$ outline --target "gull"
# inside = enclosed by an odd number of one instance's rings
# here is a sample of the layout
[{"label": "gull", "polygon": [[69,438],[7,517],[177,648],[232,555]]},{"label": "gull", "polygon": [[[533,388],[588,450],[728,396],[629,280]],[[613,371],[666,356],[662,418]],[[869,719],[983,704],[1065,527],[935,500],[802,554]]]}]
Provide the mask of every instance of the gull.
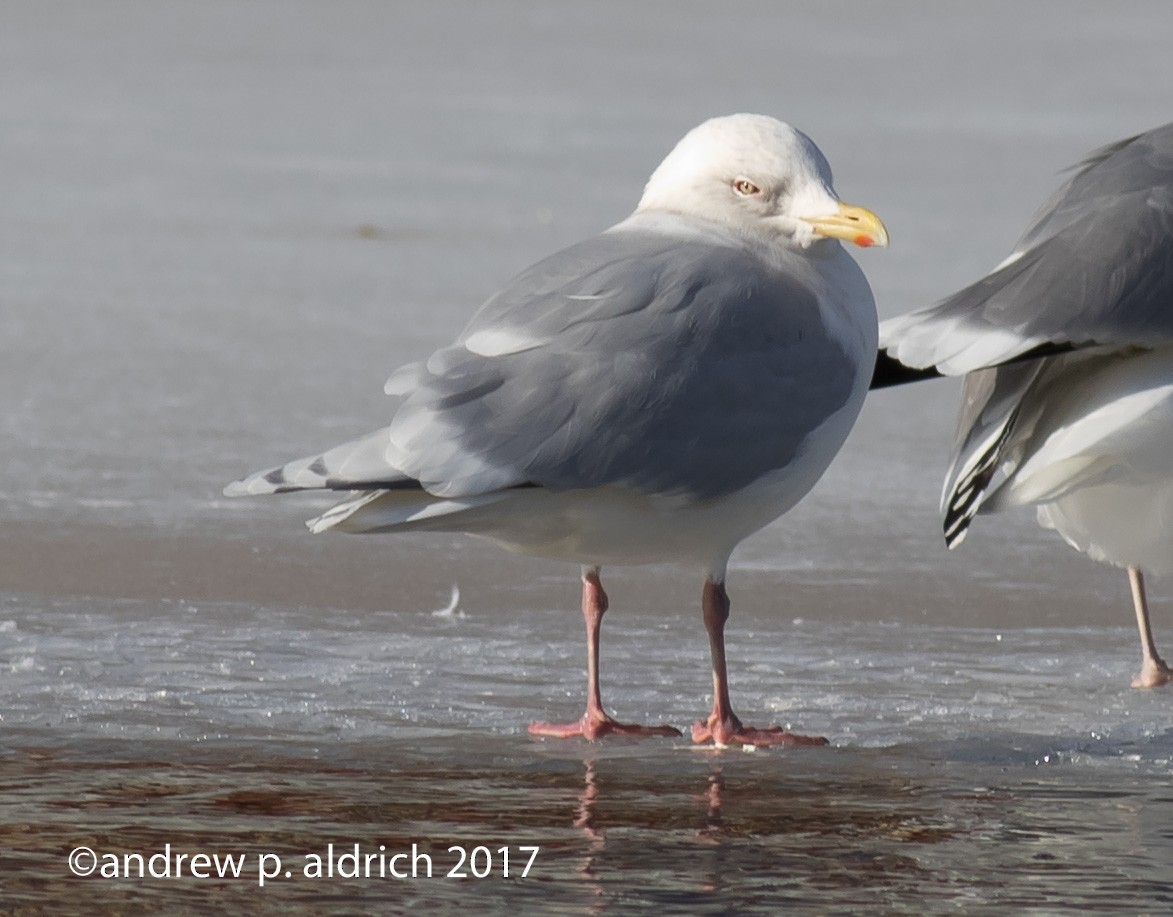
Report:
[{"label": "gull", "polygon": [[731,606],[724,584],[729,556],[740,541],[789,510],[810,490],[842,445],[863,403],[876,357],[877,322],[873,297],[862,272],[840,242],[886,246],[887,232],[873,212],[839,202],[825,156],[805,134],[768,116],[739,114],[711,119],[689,132],[654,171],[633,214],[608,230],[548,257],[519,274],[481,307],[454,343],[393,373],[385,391],[403,397],[386,428],[311,457],[251,475],[225,488],[230,497],[307,490],[353,491],[348,498],[309,523],[310,530],[361,533],[438,531],[467,533],[515,552],[579,563],[587,638],[587,700],[584,715],[570,724],[533,723],[529,732],[541,736],[680,735],[673,727],[621,724],[604,711],[599,684],[600,626],[609,603],[599,574],[603,565],[687,564],[703,574],[702,617],[711,644],[713,712],[691,730],[694,741],[728,745],[824,744],[827,740],[741,724],[730,703],[724,633]]},{"label": "gull", "polygon": [[[961,544],[975,516],[1019,506],[1035,505],[1039,522],[1091,558],[1127,569],[1141,644],[1142,665],[1133,687],[1153,687],[1173,681],[1173,672],[1156,651],[1143,576],[1173,571],[1173,123],[1092,151],[1033,218],[1011,254],[993,272],[938,304],[882,323],[880,336],[888,358],[942,375],[965,375],[956,439],[940,502],[947,545]],[[877,376],[886,365],[882,354]]]}]

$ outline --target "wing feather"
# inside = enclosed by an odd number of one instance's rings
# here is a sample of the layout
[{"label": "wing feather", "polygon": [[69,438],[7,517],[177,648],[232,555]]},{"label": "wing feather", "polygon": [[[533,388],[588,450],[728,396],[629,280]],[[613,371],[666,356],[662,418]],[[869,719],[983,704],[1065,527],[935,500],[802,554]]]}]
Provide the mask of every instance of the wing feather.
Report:
[{"label": "wing feather", "polygon": [[1041,207],[1003,266],[939,304],[881,323],[881,347],[903,363],[918,368],[934,366],[951,376],[998,364],[1045,344],[1152,346],[1173,340],[1173,245],[1173,124],[1098,150],[1077,166],[1075,174]]}]

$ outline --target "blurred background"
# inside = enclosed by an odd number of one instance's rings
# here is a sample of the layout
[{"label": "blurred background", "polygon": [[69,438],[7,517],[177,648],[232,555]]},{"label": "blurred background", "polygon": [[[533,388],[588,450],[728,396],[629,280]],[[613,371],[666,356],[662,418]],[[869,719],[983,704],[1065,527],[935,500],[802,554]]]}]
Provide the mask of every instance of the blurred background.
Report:
[{"label": "blurred background", "polygon": [[[309,453],[383,424],[393,407],[380,390],[391,369],[452,339],[479,303],[528,263],[625,217],[649,173],[684,131],[714,114],[753,110],[784,118],[812,135],[832,162],[841,196],[880,212],[894,237],[890,251],[858,253],[884,317],[938,300],[997,264],[1065,167],[1094,147],[1165,120],[1171,64],[1163,52],[1164,4],[987,4],[965,9],[922,3],[737,4],[717,12],[700,3],[452,4],[438,3],[8,3],[4,10],[0,146],[2,286],[0,385],[7,459],[0,471],[4,582],[19,592],[69,580],[72,591],[159,592],[163,567],[188,594],[237,599],[245,547],[298,552],[299,563],[280,580],[340,561],[389,569],[417,550],[407,539],[341,545],[306,538],[298,522],[318,509],[307,500],[224,502],[220,487],[245,471]],[[1008,622],[1113,621],[1097,609],[1127,601],[1122,577],[1085,562],[1024,514],[979,522],[963,551],[944,553],[935,505],[952,432],[956,382],[876,394],[839,461],[803,506],[736,554],[735,565],[778,574],[778,582],[864,580],[881,591],[834,603],[839,613],[884,619],[924,612],[945,621],[975,601],[994,623],[1009,603]],[[319,603],[384,607],[385,576],[369,592],[339,576],[312,594]],[[469,545],[509,579],[539,578],[558,568]],[[1040,582],[1062,611],[1015,599]],[[885,585],[898,570],[901,600],[884,597]],[[110,540],[125,538],[139,547],[124,553]],[[139,549],[159,563],[145,571]]]},{"label": "blurred background", "polygon": [[[412,768],[421,737],[460,773],[470,730],[509,762],[484,765],[488,787],[525,786],[524,767],[575,776],[585,745],[558,751],[523,736],[528,719],[574,718],[582,707],[577,570],[454,537],[312,538],[301,524],[328,503],[316,496],[227,501],[219,491],[240,474],[319,450],[385,424],[394,405],[381,392],[391,370],[449,341],[481,302],[527,264],[626,217],[651,171],[686,130],[714,115],[750,110],[779,117],[810,133],[831,162],[840,196],[878,212],[892,233],[890,250],[857,252],[884,318],[938,300],[986,272],[1008,253],[1031,213],[1088,150],[1170,120],[1172,7],[1164,2],[748,2],[314,2],[310,0],[45,2],[8,0],[0,11],[0,636],[0,718],[15,754],[0,757],[13,786],[47,785],[26,752],[103,762],[145,757],[224,769],[277,754],[350,763],[365,775]],[[803,772],[831,802],[862,775],[957,762],[960,784],[990,786],[995,774],[1059,759],[1073,766],[1072,819],[1095,793],[1135,794],[1136,811],[1168,811],[1168,697],[1126,687],[1139,658],[1124,573],[1089,562],[1023,513],[979,520],[960,551],[943,549],[937,505],[960,385],[943,381],[873,394],[841,455],[809,498],[733,555],[730,654],[736,702],[748,720],[774,719],[889,758],[834,757]],[[707,662],[695,572],[670,568],[605,570],[613,610],[604,629],[605,699],[626,716],[685,725],[707,709]],[[945,888],[986,888],[968,869],[981,860],[988,814],[958,814],[954,784],[924,779],[940,822],[958,827]],[[1125,826],[1143,851],[1118,873],[1167,895],[1170,834],[1157,821]],[[692,771],[671,751],[616,754],[632,812],[657,778]],[[1080,836],[1084,846],[1064,860],[1095,891],[1111,841]],[[1152,584],[1158,645],[1172,638],[1167,583]],[[745,832],[770,839],[770,863],[805,837],[753,823]],[[80,776],[58,769],[38,805],[70,797]],[[648,879],[626,850],[610,893]],[[60,823],[29,815],[46,850],[63,843]],[[942,877],[921,859],[924,875],[898,892],[918,895]],[[245,832],[245,810],[238,821],[209,819],[208,830]],[[833,856],[854,857],[849,819]],[[657,837],[666,814],[637,826]],[[771,787],[777,768],[749,772]],[[1022,889],[1042,887],[1027,868]]]}]

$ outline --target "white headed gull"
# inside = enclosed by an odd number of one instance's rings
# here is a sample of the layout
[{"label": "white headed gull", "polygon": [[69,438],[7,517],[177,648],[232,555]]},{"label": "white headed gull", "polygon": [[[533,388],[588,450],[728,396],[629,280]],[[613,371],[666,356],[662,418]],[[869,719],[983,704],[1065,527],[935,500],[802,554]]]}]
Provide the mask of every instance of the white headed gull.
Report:
[{"label": "white headed gull", "polygon": [[393,374],[386,391],[404,397],[387,427],[323,453],[247,477],[226,489],[229,496],[320,489],[357,492],[309,524],[313,531],[360,532],[450,531],[468,533],[522,553],[580,563],[588,644],[588,703],[582,719],[566,725],[534,723],[529,730],[540,735],[677,734],[676,729],[619,724],[603,711],[598,682],[599,627],[608,602],[599,577],[602,564],[688,563],[704,576],[702,608],[711,646],[714,692],[712,713],[692,728],[695,741],[754,745],[823,742],[783,731],[743,726],[730,707],[723,634],[730,607],[724,584],[728,558],[739,541],[789,510],[812,487],[844,442],[867,392],[878,344],[874,301],[866,280],[839,240],[863,246],[888,244],[884,226],[873,213],[838,201],[826,160],[808,136],[771,117],[741,114],[711,119],[688,133],[654,172],[633,215],[603,233],[550,256],[524,271],[484,304],[453,344]]}]

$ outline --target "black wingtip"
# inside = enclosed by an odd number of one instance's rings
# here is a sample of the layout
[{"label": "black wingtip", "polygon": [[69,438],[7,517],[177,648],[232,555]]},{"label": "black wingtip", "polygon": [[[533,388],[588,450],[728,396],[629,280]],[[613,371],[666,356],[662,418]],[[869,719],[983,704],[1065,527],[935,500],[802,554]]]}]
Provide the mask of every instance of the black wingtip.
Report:
[{"label": "black wingtip", "polygon": [[943,532],[947,546],[952,549],[963,540],[971,523],[981,507],[992,479],[997,472],[1003,456],[1003,452],[1015,428],[1019,413],[1016,407],[1006,419],[1002,429],[992,443],[986,448],[967,474],[956,484],[946,504],[943,522]]},{"label": "black wingtip", "polygon": [[916,369],[905,365],[890,355],[884,349],[878,352],[872,379],[868,389],[873,390],[897,386],[932,379],[941,378],[945,375],[933,367],[922,369]]},{"label": "black wingtip", "polygon": [[[941,372],[935,367],[918,369],[907,366],[888,354],[887,350],[879,350],[869,390],[873,390],[933,379],[945,378],[947,374]],[[1082,344],[1046,342],[1007,359],[977,368],[985,369],[1011,365],[1027,361],[1066,354],[1074,351],[1097,346],[1093,341]]]}]

